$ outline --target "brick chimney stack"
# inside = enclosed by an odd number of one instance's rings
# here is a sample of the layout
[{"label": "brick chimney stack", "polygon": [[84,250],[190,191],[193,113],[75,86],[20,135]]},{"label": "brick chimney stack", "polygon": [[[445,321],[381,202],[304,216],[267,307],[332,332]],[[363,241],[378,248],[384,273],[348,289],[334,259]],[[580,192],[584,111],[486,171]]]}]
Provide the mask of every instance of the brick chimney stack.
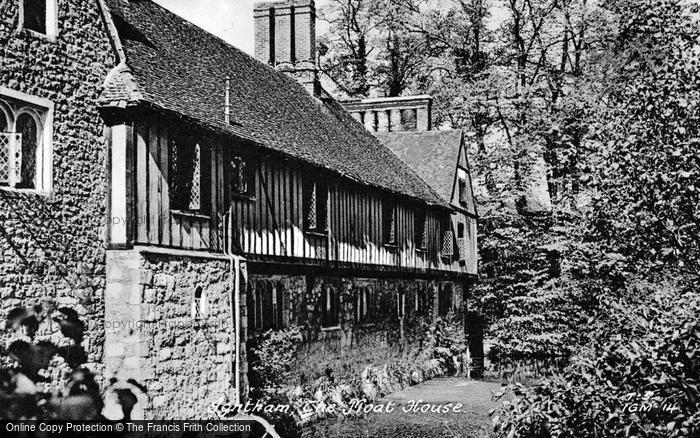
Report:
[{"label": "brick chimney stack", "polygon": [[316,42],[315,25],[316,13],[314,0],[287,0],[283,1],[256,3],[254,8],[255,30],[255,55],[257,59],[270,65],[285,73],[299,82],[312,94],[317,96],[320,90],[316,60]]}]

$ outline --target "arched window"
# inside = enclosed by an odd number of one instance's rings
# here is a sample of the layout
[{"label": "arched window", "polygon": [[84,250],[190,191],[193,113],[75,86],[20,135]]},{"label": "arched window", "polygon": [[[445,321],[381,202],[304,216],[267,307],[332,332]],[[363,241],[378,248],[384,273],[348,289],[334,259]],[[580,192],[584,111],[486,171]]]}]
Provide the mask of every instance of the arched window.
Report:
[{"label": "arched window", "polygon": [[247,299],[248,327],[249,331],[253,332],[261,330],[278,329],[283,327],[283,288],[281,285],[269,280],[260,280],[248,283]]},{"label": "arched window", "polygon": [[356,290],[356,322],[361,324],[368,323],[374,323],[376,318],[377,296],[374,292],[372,286],[363,286]]},{"label": "arched window", "polygon": [[208,315],[208,300],[206,292],[205,293],[200,285],[195,291],[194,297],[192,303],[192,318],[196,320],[200,320],[206,318]]},{"label": "arched window", "polygon": [[17,118],[16,127],[16,132],[22,136],[21,145],[21,154],[22,158],[21,169],[21,181],[19,186],[25,188],[35,188],[36,166],[37,150],[39,139],[39,132],[36,120],[29,113],[23,113]]},{"label": "arched window", "polygon": [[10,116],[14,114],[13,107],[0,100],[0,185],[5,186],[16,187],[20,182],[21,176],[21,135],[15,134],[13,120]]},{"label": "arched window", "polygon": [[355,310],[356,318],[356,323],[366,323],[371,322],[372,316],[372,297],[370,291],[368,287],[361,287],[356,290],[356,306]]},{"label": "arched window", "polygon": [[406,312],[406,292],[402,290],[397,292],[397,299],[396,312],[398,317],[400,318],[405,316]]},{"label": "arched window", "polygon": [[334,287],[330,286],[325,286],[323,289],[321,298],[322,314],[322,327],[325,328],[337,327],[339,324],[339,320],[340,302],[339,295]]},{"label": "arched window", "polygon": [[414,310],[417,315],[425,315],[428,308],[428,301],[429,303],[427,287],[422,284],[415,293],[414,300]]},{"label": "arched window", "polygon": [[5,133],[9,132],[9,122],[8,118],[2,108],[0,108],[0,133]]},{"label": "arched window", "polygon": [[53,103],[45,99],[8,91],[9,95],[7,100],[0,96],[0,186],[50,191],[52,176],[51,161],[52,115]]}]

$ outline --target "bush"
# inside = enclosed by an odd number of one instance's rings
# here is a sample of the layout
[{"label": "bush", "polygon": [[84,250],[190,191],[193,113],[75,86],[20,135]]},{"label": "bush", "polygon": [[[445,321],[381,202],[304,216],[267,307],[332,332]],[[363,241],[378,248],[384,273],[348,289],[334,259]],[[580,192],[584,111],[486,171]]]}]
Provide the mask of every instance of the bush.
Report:
[{"label": "bush", "polygon": [[291,326],[277,331],[269,330],[253,341],[249,379],[252,387],[257,388],[279,388],[289,381],[288,377],[296,358],[299,345],[303,339],[300,328]]},{"label": "bush", "polygon": [[[350,408],[350,401],[364,399],[370,402],[382,396],[438,376],[462,373],[466,371],[468,348],[463,328],[456,315],[452,313],[430,325],[425,324],[417,330],[421,338],[416,347],[405,353],[402,359],[387,363],[367,366],[360,371],[347,367],[335,370],[329,368],[324,375],[302,386],[293,386],[291,372],[302,337],[298,328],[292,327],[278,331],[269,331],[257,338],[252,346],[251,371],[251,396],[254,400],[271,401],[295,407],[297,411],[289,415],[263,416],[278,428],[283,427],[289,437],[299,433],[292,420],[300,424],[331,416],[341,415]],[[314,406],[315,412],[302,412],[303,406]]]},{"label": "bush", "polygon": [[594,341],[561,373],[532,388],[515,385],[510,388],[515,395],[512,401],[505,402],[494,419],[497,433],[510,437],[568,437],[577,438],[614,436],[677,437],[700,437],[700,294],[696,291],[680,294],[669,288],[664,291],[658,291],[649,298],[623,303],[607,302],[609,310],[592,328]]},{"label": "bush", "polygon": [[600,259],[597,248],[586,241],[586,232],[575,217],[564,217],[560,214],[556,217],[558,225],[554,226],[551,219],[533,218],[528,221],[515,218],[483,221],[481,232],[483,237],[480,241],[480,254],[485,261],[481,270],[481,279],[474,288],[475,308],[482,312],[488,325],[485,335],[490,345],[489,358],[499,372],[515,368],[524,371],[556,369],[559,363],[563,363],[587,341],[586,332],[579,329],[598,309],[600,291],[617,282],[617,268],[612,260]]},{"label": "bush", "polygon": [[[128,420],[138,399],[136,394],[145,393],[145,388],[133,380],[126,382],[111,381],[104,398],[93,372],[84,366],[87,356],[81,345],[85,326],[74,310],[67,308],[56,309],[52,303],[46,302],[42,305],[15,308],[8,313],[5,329],[12,341],[7,348],[0,347],[0,419],[61,420],[104,420],[107,414],[114,420]],[[41,325],[51,320],[59,326],[61,334],[54,334],[50,340],[36,338]]]}]

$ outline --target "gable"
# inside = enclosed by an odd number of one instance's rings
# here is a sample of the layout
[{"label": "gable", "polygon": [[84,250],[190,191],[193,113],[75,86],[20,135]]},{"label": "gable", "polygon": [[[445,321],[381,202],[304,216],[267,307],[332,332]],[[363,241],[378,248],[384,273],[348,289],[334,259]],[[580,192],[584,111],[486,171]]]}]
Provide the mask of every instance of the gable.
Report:
[{"label": "gable", "polygon": [[375,133],[376,137],[406,163],[438,193],[445,202],[460,208],[466,208],[459,203],[458,188],[458,172],[461,168],[465,173],[468,193],[467,212],[476,215],[475,203],[473,197],[468,161],[461,130],[451,130],[449,131],[393,132]]},{"label": "gable", "polygon": [[[451,198],[451,203],[454,205],[464,209],[470,214],[477,216],[476,203],[473,192],[473,183],[470,170],[465,142],[461,141],[459,151],[455,176],[455,183]],[[460,180],[463,180],[465,185],[464,189],[464,193],[460,193]]]}]

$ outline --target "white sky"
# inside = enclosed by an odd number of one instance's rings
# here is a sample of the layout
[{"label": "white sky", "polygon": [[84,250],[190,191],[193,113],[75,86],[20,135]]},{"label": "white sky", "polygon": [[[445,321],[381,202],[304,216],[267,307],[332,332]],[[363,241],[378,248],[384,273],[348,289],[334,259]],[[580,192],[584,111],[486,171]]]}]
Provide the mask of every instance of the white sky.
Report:
[{"label": "white sky", "polygon": [[[254,3],[260,0],[154,0],[154,1],[180,16],[228,42],[238,48],[252,55],[254,51],[254,34],[253,11]],[[325,0],[316,0],[317,10],[324,5]],[[317,29],[319,35],[323,30]]]},{"label": "white sky", "polygon": [[[253,10],[254,4],[261,0],[153,0],[171,11],[226,41],[249,54],[254,56],[254,33]],[[491,11],[494,15],[491,26],[497,26],[503,18],[502,12],[497,8]],[[317,19],[317,35],[321,35],[328,29],[327,24]],[[327,0],[315,0],[317,12],[327,4]],[[491,5],[498,5],[498,0],[492,0]]]}]

